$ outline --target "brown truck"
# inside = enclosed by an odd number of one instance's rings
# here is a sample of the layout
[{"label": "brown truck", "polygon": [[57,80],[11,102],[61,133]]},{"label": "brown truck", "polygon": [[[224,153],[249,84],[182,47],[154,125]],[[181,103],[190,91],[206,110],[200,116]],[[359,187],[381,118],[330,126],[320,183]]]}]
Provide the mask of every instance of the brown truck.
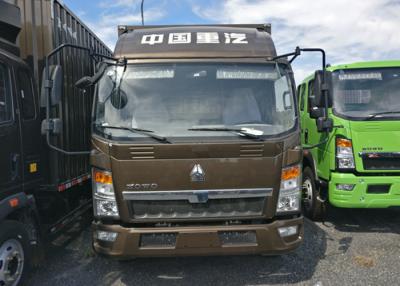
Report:
[{"label": "brown truck", "polygon": [[143,256],[242,254],[256,253],[269,255],[285,253],[298,247],[303,239],[303,218],[301,214],[301,167],[302,153],[294,81],[290,63],[285,56],[277,56],[269,25],[156,26],[121,26],[112,61],[105,61],[95,76],[82,79],[76,86],[82,87],[97,83],[93,114],[91,163],[92,169],[94,212],[93,233],[94,247],[97,252],[121,259]]}]

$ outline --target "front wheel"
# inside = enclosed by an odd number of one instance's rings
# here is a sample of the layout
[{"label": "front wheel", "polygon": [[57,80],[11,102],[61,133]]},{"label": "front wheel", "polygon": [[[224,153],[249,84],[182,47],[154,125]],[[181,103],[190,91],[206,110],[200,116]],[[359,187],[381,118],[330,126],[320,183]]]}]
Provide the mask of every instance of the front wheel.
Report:
[{"label": "front wheel", "polygon": [[319,220],[323,218],[325,214],[325,203],[321,201],[320,197],[320,193],[316,186],[315,177],[313,172],[310,167],[306,167],[303,171],[302,197],[303,212],[305,216],[313,220]]},{"label": "front wheel", "polygon": [[0,286],[14,286],[22,284],[29,266],[30,256],[30,249],[28,233],[23,224],[17,221],[5,221],[0,224]]}]

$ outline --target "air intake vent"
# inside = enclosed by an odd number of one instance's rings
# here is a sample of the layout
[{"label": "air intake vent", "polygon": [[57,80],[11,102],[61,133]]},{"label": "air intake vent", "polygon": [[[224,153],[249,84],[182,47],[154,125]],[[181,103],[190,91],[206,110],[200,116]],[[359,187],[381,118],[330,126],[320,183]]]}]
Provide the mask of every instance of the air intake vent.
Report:
[{"label": "air intake vent", "polygon": [[154,148],[153,146],[136,146],[134,147],[129,147],[129,150],[131,158],[134,159],[142,160],[143,159],[155,159]]},{"label": "air intake vent", "polygon": [[391,185],[369,185],[367,189],[367,193],[372,194],[385,194],[389,193]]},{"label": "air intake vent", "polygon": [[262,144],[242,144],[240,148],[240,156],[243,157],[262,157],[264,153],[264,145]]}]

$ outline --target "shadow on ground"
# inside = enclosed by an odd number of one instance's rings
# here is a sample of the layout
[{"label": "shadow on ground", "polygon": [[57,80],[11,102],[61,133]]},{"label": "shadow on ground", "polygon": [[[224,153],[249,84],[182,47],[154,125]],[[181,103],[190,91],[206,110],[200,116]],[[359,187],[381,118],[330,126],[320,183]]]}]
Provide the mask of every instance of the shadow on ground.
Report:
[{"label": "shadow on ground", "polygon": [[336,208],[331,206],[328,208],[326,220],[322,223],[328,227],[333,227],[337,230],[343,232],[387,233],[400,234],[400,208],[392,209],[352,209]]}]

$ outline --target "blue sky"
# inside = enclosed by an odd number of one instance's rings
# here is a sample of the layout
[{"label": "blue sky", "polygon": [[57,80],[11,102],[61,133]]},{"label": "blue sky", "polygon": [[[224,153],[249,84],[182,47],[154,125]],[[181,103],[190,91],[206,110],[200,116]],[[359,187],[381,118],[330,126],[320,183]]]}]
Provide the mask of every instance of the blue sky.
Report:
[{"label": "blue sky", "polygon": [[[284,53],[292,51],[296,46],[307,47],[320,47],[326,50],[328,58],[328,63],[334,64],[368,60],[400,59],[400,39],[399,35],[400,23],[400,0],[258,0],[145,0],[145,24],[195,24],[218,23],[272,23],[272,36],[276,44],[278,53]],[[133,24],[140,24],[140,0],[63,0],[66,5],[88,24],[91,29],[108,45],[113,48],[117,39],[117,25]],[[295,61],[294,67],[297,83],[308,74],[321,66],[318,56],[308,54]]]}]

